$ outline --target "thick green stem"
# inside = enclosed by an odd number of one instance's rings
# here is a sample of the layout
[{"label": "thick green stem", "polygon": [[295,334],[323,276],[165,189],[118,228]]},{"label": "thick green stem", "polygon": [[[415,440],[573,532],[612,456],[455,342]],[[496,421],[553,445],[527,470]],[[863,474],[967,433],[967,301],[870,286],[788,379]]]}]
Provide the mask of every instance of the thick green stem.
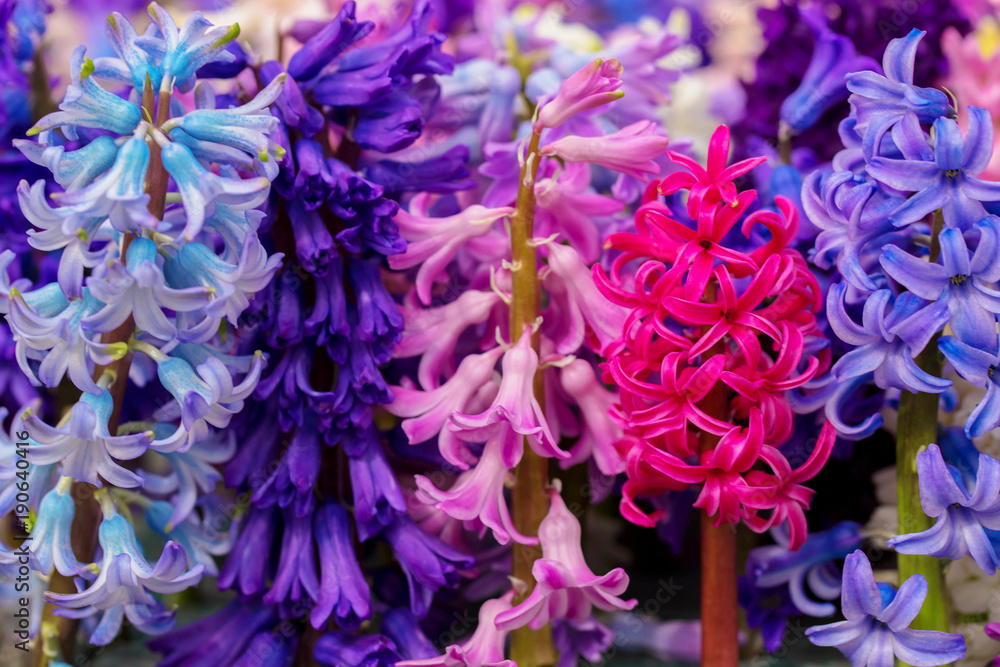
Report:
[{"label": "thick green stem", "polygon": [[[538,150],[540,130],[531,134],[525,160],[521,170],[516,210],[511,219],[512,278],[513,290],[510,308],[510,336],[512,345],[523,335],[530,335],[540,309],[540,295],[537,266],[537,248],[532,244],[535,206],[534,186],[539,164]],[[547,459],[538,455],[529,447],[525,447],[523,456],[515,471],[515,480],[512,497],[512,519],[518,530],[524,535],[537,535],[539,525],[548,511],[548,499],[544,490],[549,481]],[[513,632],[511,636],[511,658],[521,667],[538,667],[555,664],[556,656],[549,625],[536,632],[525,626]],[[515,543],[513,549],[513,576],[533,586],[535,582],[531,573],[534,562],[541,554],[539,548]],[[534,377],[534,392],[540,403],[544,398],[543,374],[539,371]],[[532,343],[537,353],[539,343],[538,336],[534,333]]]},{"label": "thick green stem", "polygon": [[[934,522],[923,512],[920,501],[916,461],[916,455],[930,444],[936,442],[939,398],[938,394],[916,393],[902,391],[899,404],[896,453],[898,520],[898,534],[922,532],[930,528]],[[914,574],[922,574],[928,582],[928,595],[919,614],[911,625],[913,629],[950,631],[950,626],[941,560],[928,556],[897,554],[897,565],[900,584]],[[918,365],[931,375],[941,376],[943,361],[937,347],[936,335],[916,359]],[[938,235],[942,226],[942,218],[940,212],[935,214],[930,251],[930,261],[935,262],[939,253]]]},{"label": "thick green stem", "polygon": [[[96,548],[102,509],[93,497],[97,487],[79,481],[74,483],[71,492],[75,505],[75,513],[71,529],[71,541],[75,555],[81,563],[92,562]],[[40,636],[41,640],[36,646],[32,663],[36,667],[45,667],[57,656],[53,654],[56,641],[64,662],[76,665],[75,644],[80,620],[54,616],[55,607],[47,601],[43,607]],[[95,366],[93,377],[96,381],[106,373],[110,373],[114,379],[108,390],[114,400],[114,407],[108,423],[109,433],[117,435],[127,384],[132,355],[129,351],[121,358],[105,366]],[[161,220],[165,211],[168,177],[162,163],[160,147],[151,141],[151,157],[147,175],[146,189],[150,196],[148,211]],[[169,119],[170,91],[161,89],[158,102],[148,78],[143,93],[143,107],[148,118],[155,118],[157,128]],[[134,319],[130,316],[124,323],[112,331],[102,335],[102,343],[127,343],[135,331]],[[73,579],[53,571],[47,592],[54,594],[77,593]],[[124,233],[119,256],[124,263],[127,249],[134,236]]]}]

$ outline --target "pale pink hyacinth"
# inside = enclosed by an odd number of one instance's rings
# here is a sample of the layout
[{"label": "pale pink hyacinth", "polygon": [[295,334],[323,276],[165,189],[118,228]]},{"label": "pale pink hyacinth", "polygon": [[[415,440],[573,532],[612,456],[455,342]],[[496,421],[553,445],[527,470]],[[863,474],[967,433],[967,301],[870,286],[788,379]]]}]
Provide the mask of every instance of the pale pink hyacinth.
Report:
[{"label": "pale pink hyacinth", "polygon": [[443,655],[434,658],[419,660],[405,660],[396,663],[396,667],[517,667],[515,661],[504,659],[504,649],[508,632],[497,628],[495,621],[498,615],[511,609],[514,593],[513,589],[499,598],[487,601],[480,608],[476,630],[470,638],[460,645],[452,645],[447,647]]},{"label": "pale pink hyacinth", "polygon": [[622,600],[619,596],[625,592],[629,582],[628,576],[622,568],[616,568],[602,576],[595,575],[586,564],[581,547],[581,527],[579,521],[569,510],[561,497],[558,484],[548,490],[551,500],[550,510],[538,528],[543,557],[534,562],[532,573],[537,583],[529,595],[519,605],[496,616],[496,627],[506,632],[527,625],[536,631],[555,618],[582,621],[590,617],[594,607],[606,611],[630,610],[637,604],[637,600]]},{"label": "pale pink hyacinth", "polygon": [[411,445],[428,441],[440,432],[439,446],[441,453],[448,462],[461,469],[467,469],[475,460],[464,444],[455,437],[454,433],[444,428],[453,412],[471,409],[492,402],[498,390],[498,385],[491,381],[496,363],[504,351],[500,346],[484,353],[465,357],[452,377],[443,384],[431,390],[423,391],[411,386],[392,386],[393,401],[385,406],[390,413],[403,418],[402,428]]},{"label": "pale pink hyacinth", "polygon": [[[402,254],[390,256],[388,265],[394,270],[403,270],[420,265],[415,280],[416,293],[423,305],[431,302],[431,292],[434,282],[445,274],[445,270],[457,252],[470,239],[488,234],[496,221],[514,213],[514,207],[487,208],[477,203],[452,216],[436,218],[426,216],[425,212],[413,213],[400,209],[395,218],[401,235],[407,242],[407,250]],[[411,209],[419,211],[427,205],[429,198],[419,194],[411,204]]]},{"label": "pale pink hyacinth", "polygon": [[624,67],[615,59],[596,59],[566,79],[555,96],[541,107],[535,125],[539,128],[555,128],[574,115],[606,104],[623,96],[621,75]]},{"label": "pale pink hyacinth", "polygon": [[658,133],[661,127],[649,120],[640,120],[613,133],[603,136],[587,137],[568,135],[542,147],[539,152],[543,155],[557,157],[567,162],[592,164],[602,166],[638,179],[643,180],[651,174],[659,174],[660,168],[654,159],[662,156],[669,142],[667,137]]},{"label": "pale pink hyacinth", "polygon": [[435,308],[423,309],[404,306],[400,308],[406,325],[401,338],[394,351],[394,358],[420,357],[417,378],[422,388],[429,390],[438,387],[441,376],[447,376],[454,372],[454,356],[456,343],[463,332],[469,327],[487,321],[501,300],[497,293],[469,290],[451,303]]},{"label": "pale pink hyacinth", "polygon": [[613,476],[625,471],[626,463],[614,445],[623,437],[623,429],[611,417],[612,407],[617,401],[617,394],[603,387],[598,380],[592,365],[581,359],[575,359],[560,370],[560,385],[580,408],[583,428],[579,438],[570,451],[570,457],[559,462],[563,470],[592,458],[598,469],[605,475]]},{"label": "pale pink hyacinth", "polygon": [[596,287],[591,270],[573,247],[554,243],[547,244],[549,273],[546,277],[544,284],[550,295],[553,308],[558,310],[558,317],[549,318],[555,323],[545,331],[556,343],[556,352],[563,355],[575,352],[584,344],[587,332],[596,340],[595,351],[602,352],[607,346],[621,337],[628,311],[604,298]]},{"label": "pale pink hyacinth", "polygon": [[[492,404],[480,414],[472,415],[457,412],[452,414],[448,427],[461,439],[471,442],[483,442],[496,435],[502,423],[509,423],[515,433],[527,436],[528,444],[542,457],[567,458],[569,453],[558,448],[558,444],[549,427],[544,413],[535,395],[533,386],[535,373],[538,367],[538,356],[531,346],[531,334],[527,331],[519,337],[518,342],[504,353],[500,388]],[[518,463],[505,456],[505,462],[511,468]]]},{"label": "pale pink hyacinth", "polygon": [[536,545],[539,539],[522,535],[516,528],[510,515],[504,494],[505,484],[511,474],[502,457],[503,442],[511,429],[510,424],[502,424],[499,433],[487,442],[479,461],[474,468],[461,474],[447,491],[440,490],[424,475],[414,477],[418,488],[417,499],[454,518],[464,521],[479,520],[485,529],[491,529],[499,544],[508,544],[511,539],[522,544]]}]

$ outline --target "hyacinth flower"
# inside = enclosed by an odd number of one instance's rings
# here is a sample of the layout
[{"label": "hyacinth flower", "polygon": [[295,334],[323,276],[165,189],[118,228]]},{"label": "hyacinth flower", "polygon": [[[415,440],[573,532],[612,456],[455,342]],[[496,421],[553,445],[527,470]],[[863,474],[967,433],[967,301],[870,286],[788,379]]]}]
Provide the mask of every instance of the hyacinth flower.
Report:
[{"label": "hyacinth flower", "polygon": [[813,52],[798,88],[786,97],[780,108],[780,119],[794,131],[803,131],[813,126],[825,112],[844,100],[849,94],[845,84],[845,75],[866,70],[878,71],[878,64],[871,58],[857,53],[855,45],[849,37],[836,33],[830,29],[823,15],[811,6],[800,11],[801,20],[809,26],[817,39]]},{"label": "hyacinth flower", "polygon": [[542,555],[533,565],[533,574],[536,584],[528,596],[516,606],[497,615],[495,621],[497,629],[503,631],[526,625],[537,630],[556,617],[579,622],[588,619],[594,607],[606,611],[632,609],[638,601],[620,599],[628,584],[628,577],[620,567],[600,576],[595,575],[586,564],[580,544],[580,521],[570,512],[562,498],[558,484],[548,491],[552,506],[538,528]]},{"label": "hyacinth flower", "polygon": [[118,633],[125,617],[138,628],[150,634],[161,634],[169,629],[173,622],[173,613],[166,610],[149,592],[166,593],[178,592],[198,582],[204,566],[197,565],[188,571],[184,549],[174,542],[168,542],[156,563],[150,563],[146,559],[129,522],[117,512],[111,499],[105,490],[99,497],[104,515],[99,532],[100,543],[104,553],[98,576],[81,592],[74,594],[47,594],[46,598],[61,609],[56,614],[72,618],[82,618],[103,612],[99,623],[90,636],[90,643],[97,645],[105,645],[111,642]]},{"label": "hyacinth flower", "polygon": [[830,602],[820,602],[816,600],[835,600],[841,593],[841,574],[835,562],[853,552],[861,541],[861,525],[846,520],[826,531],[812,534],[797,551],[790,551],[787,531],[772,528],[771,534],[778,544],[753,548],[748,556],[746,567],[747,574],[740,579],[740,604],[746,609],[749,626],[761,628],[766,651],[775,652],[781,645],[789,617],[799,614],[820,617],[833,615],[837,608]]},{"label": "hyacinth flower", "polygon": [[870,562],[860,549],[847,556],[845,563],[841,603],[841,608],[846,620],[827,625],[810,627],[806,631],[809,640],[816,645],[837,647],[857,667],[887,667],[894,664],[894,657],[908,664],[929,666],[947,665],[966,656],[966,645],[961,635],[929,630],[915,630],[908,627],[916,617],[927,596],[927,581],[919,574],[910,577],[897,589],[888,584],[875,582]]},{"label": "hyacinth flower", "polygon": [[986,531],[1000,529],[1000,462],[984,453],[979,455],[973,479],[946,463],[938,446],[933,444],[917,456],[921,504],[926,514],[938,519],[932,527],[920,533],[900,535],[891,539],[888,544],[899,553],[927,555],[955,560],[969,554],[985,573],[993,575],[1000,564],[1000,558]]},{"label": "hyacinth flower", "polygon": [[[619,387],[628,479],[623,490],[622,513],[632,521],[649,526],[657,519],[639,508],[638,498],[699,483],[703,485],[695,506],[705,509],[707,567],[728,567],[716,564],[734,556],[724,540],[712,543],[712,527],[743,522],[757,532],[788,523],[791,549],[798,549],[806,539],[804,511],[813,492],[801,484],[817,474],[829,456],[835,438],[832,426],[824,424],[810,458],[795,470],[778,449],[789,430],[764,428],[764,394],[748,390],[775,362],[771,351],[794,345],[790,358],[799,362],[781,364],[783,376],[767,378],[787,390],[803,385],[825,368],[802,347],[808,339],[812,351],[826,345],[813,314],[819,308],[820,290],[800,254],[787,246],[798,230],[796,208],[783,201],[778,213],[762,211],[745,216],[739,230],[753,244],[752,229],[758,224],[766,227],[772,239],[756,248],[726,247],[723,237],[745,212],[756,192],[737,193],[730,179],[760,161],[749,161],[726,169],[729,130],[723,125],[713,134],[707,170],[700,167],[692,176],[669,177],[659,184],[659,192],[688,191],[689,226],[664,211],[661,203],[652,199],[637,212],[636,231],[609,236],[609,246],[625,250],[608,273],[596,266],[598,286],[609,301],[632,310],[622,337],[610,347],[604,377]],[[703,632],[703,659],[735,665],[737,647],[735,617],[716,624],[720,634]],[[694,465],[688,459],[698,453],[688,436],[690,427],[701,433],[701,455]],[[752,469],[760,461],[772,472]],[[735,579],[725,595],[736,595]],[[738,375],[725,375],[726,369],[742,369]],[[705,239],[697,250],[691,241]],[[731,400],[738,386],[740,401]],[[690,161],[674,157],[683,167]],[[749,420],[744,428],[734,421]],[[772,394],[768,401],[783,400]]]},{"label": "hyacinth flower", "polygon": [[[153,27],[142,37],[125,18],[114,14],[106,25],[115,55],[91,61],[81,45],[73,53],[70,85],[58,111],[41,118],[18,146],[28,159],[51,170],[62,191],[47,190],[45,182],[23,183],[16,190],[27,219],[38,228],[32,236],[36,250],[53,254],[57,282],[33,286],[17,273],[13,256],[4,253],[1,307],[13,332],[17,362],[30,381],[54,388],[66,376],[83,394],[65,406],[63,419],[52,425],[32,406],[19,418],[32,433],[31,466],[32,491],[50,500],[39,505],[39,568],[52,574],[54,590],[72,590],[67,579],[78,572],[94,581],[75,594],[50,595],[47,599],[72,620],[102,614],[89,640],[105,645],[115,638],[125,617],[143,631],[162,634],[173,625],[173,615],[147,592],[174,593],[197,583],[203,569],[215,571],[210,558],[229,549],[227,536],[205,533],[204,515],[193,513],[199,495],[213,490],[196,457],[231,456],[224,448],[209,454],[199,448],[255,388],[264,360],[235,354],[232,338],[251,293],[263,288],[280,263],[280,255],[269,256],[255,233],[261,214],[249,212],[266,198],[281,148],[269,138],[278,122],[267,109],[283,89],[282,79],[226,112],[207,113],[228,104],[206,85],[183,102],[175,93],[195,87],[199,67],[234,57],[225,47],[238,33],[238,27],[215,27],[197,12],[181,26],[155,3],[148,8]],[[69,562],[63,544],[69,497],[93,491],[102,488],[105,520],[74,516],[98,531],[103,553],[98,564]],[[119,516],[109,493],[121,503],[155,508],[149,522],[167,534],[177,527],[178,542],[169,542],[156,565],[145,562],[125,510]],[[143,486],[146,478],[119,462],[143,459],[152,452],[177,456],[175,472],[185,483]],[[151,397],[127,390],[131,383],[159,388],[157,380],[169,391],[176,391],[183,408],[158,410]],[[42,635],[72,643],[79,624],[65,621],[56,630],[49,605],[40,619]],[[176,383],[177,374],[149,372],[153,361],[201,369]],[[194,108],[203,111],[182,130],[175,126]],[[92,504],[78,506],[75,514],[93,512]],[[138,417],[135,422],[121,422],[122,412]],[[120,97],[108,85],[125,87]],[[130,496],[117,487],[138,490]]]}]

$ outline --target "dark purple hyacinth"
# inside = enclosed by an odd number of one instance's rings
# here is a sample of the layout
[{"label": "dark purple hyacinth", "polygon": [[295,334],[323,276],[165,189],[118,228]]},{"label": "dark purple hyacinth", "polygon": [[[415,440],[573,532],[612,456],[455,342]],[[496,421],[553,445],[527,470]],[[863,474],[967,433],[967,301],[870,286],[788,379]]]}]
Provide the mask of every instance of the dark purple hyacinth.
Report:
[{"label": "dark purple hyacinth", "polygon": [[[947,75],[949,64],[941,49],[940,36],[951,25],[964,35],[971,30],[970,24],[954,3],[947,0],[928,0],[902,9],[896,0],[819,0],[809,6],[819,8],[827,16],[829,29],[852,40],[858,55],[871,57],[879,61],[890,40],[905,36],[914,28],[927,31],[918,51],[914,81],[919,85],[932,85]],[[773,146],[778,142],[779,115],[782,104],[799,86],[811,61],[816,40],[815,34],[796,0],[782,0],[776,8],[759,8],[758,13],[766,46],[758,58],[754,81],[743,84],[747,96],[746,117],[732,128],[738,156],[755,155],[748,142],[755,138],[765,140]],[[829,160],[842,146],[835,125],[848,113],[848,104],[843,101],[827,111],[817,123],[794,138],[793,145],[811,147],[822,162]]]}]

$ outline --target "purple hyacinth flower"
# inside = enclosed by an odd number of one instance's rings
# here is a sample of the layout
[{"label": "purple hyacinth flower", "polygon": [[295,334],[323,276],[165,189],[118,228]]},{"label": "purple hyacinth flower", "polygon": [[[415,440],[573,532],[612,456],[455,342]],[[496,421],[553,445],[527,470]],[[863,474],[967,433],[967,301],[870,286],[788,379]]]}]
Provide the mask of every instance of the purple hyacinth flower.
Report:
[{"label": "purple hyacinth flower", "polygon": [[553,642],[560,655],[557,667],[576,667],[580,658],[592,663],[600,663],[604,652],[611,648],[615,635],[615,631],[591,617],[581,621],[570,619],[555,619],[552,624],[552,632]]},{"label": "purple hyacinth flower", "polygon": [[429,610],[434,593],[441,587],[454,587],[459,581],[460,572],[473,566],[475,559],[461,552],[439,539],[425,532],[406,515],[397,515],[391,524],[385,529],[384,534],[406,576],[409,588],[411,610],[419,618],[424,617]]},{"label": "purple hyacinth flower", "polygon": [[406,511],[406,504],[395,475],[386,459],[374,429],[367,429],[368,436],[358,451],[349,455],[348,462],[354,500],[355,518],[360,540],[365,541],[396,520],[397,516]]},{"label": "purple hyacinth flower", "polygon": [[917,455],[921,507],[928,516],[938,518],[933,527],[920,533],[900,535],[889,540],[889,545],[900,553],[925,555],[956,560],[970,554],[984,572],[992,576],[1000,566],[1000,559],[985,530],[1000,530],[1000,462],[986,454],[980,454],[975,479],[967,479],[955,468],[946,464],[937,445],[932,443],[926,450]]},{"label": "purple hyacinth flower", "polygon": [[313,655],[318,663],[331,667],[340,667],[348,665],[355,667],[392,667],[401,659],[392,640],[382,635],[370,635],[358,636],[338,631],[334,631],[324,635],[317,640]]},{"label": "purple hyacinth flower", "polygon": [[788,619],[801,613],[792,600],[788,586],[779,586],[771,588],[763,588],[753,585],[750,576],[740,576],[738,580],[738,600],[740,605],[746,612],[748,627],[760,630],[765,650],[773,653],[781,648],[785,633]]},{"label": "purple hyacinth flower", "polygon": [[845,520],[827,531],[811,534],[804,544],[796,551],[789,551],[787,536],[776,531],[771,531],[780,544],[754,548],[749,554],[746,568],[748,581],[755,587],[764,589],[787,586],[792,600],[800,613],[818,617],[832,615],[836,609],[832,604],[816,602],[807,592],[807,582],[815,596],[825,600],[835,599],[840,593],[839,573],[833,563],[836,559],[844,558],[858,546],[862,538],[860,524]]},{"label": "purple hyacinth flower", "polygon": [[884,53],[883,64],[884,76],[872,71],[857,72],[847,75],[847,88],[853,93],[849,99],[857,112],[856,130],[863,138],[863,147],[866,158],[871,159],[877,151],[886,132],[902,119],[908,110],[914,112],[919,120],[929,123],[948,113],[950,106],[949,98],[939,90],[913,86],[913,76],[917,47],[926,32],[914,29],[905,37],[891,40]]},{"label": "purple hyacinth flower", "polygon": [[298,517],[286,509],[282,515],[283,532],[280,557],[271,587],[262,599],[266,604],[277,605],[286,601],[305,603],[315,600],[319,594],[319,582],[314,553],[312,530],[313,516]]},{"label": "purple hyacinth flower", "polygon": [[1000,312],[1000,293],[988,285],[1000,280],[1000,218],[989,216],[974,225],[979,234],[979,242],[971,256],[966,240],[961,230],[954,228],[945,229],[940,234],[941,264],[927,262],[891,244],[884,246],[880,262],[888,275],[919,297],[933,301],[945,301],[948,305],[950,326],[956,337],[964,343],[983,350],[995,349],[997,343],[996,314]]},{"label": "purple hyacinth flower", "polygon": [[886,289],[875,291],[865,303],[862,326],[853,321],[844,309],[845,284],[831,286],[827,301],[828,320],[836,335],[843,341],[856,347],[838,360],[832,371],[839,383],[873,372],[875,383],[882,389],[894,388],[915,392],[940,393],[952,385],[952,381],[935,377],[922,370],[913,360],[948,321],[948,305],[944,302],[929,303],[915,295],[907,292],[895,297]]},{"label": "purple hyacinth flower", "polygon": [[301,200],[303,207],[310,211],[317,209],[329,198],[337,184],[337,179],[328,167],[323,148],[317,141],[310,139],[300,139],[294,143],[294,155],[296,170],[292,196],[288,198],[290,201]]},{"label": "purple hyacinth flower", "polygon": [[363,260],[352,259],[349,265],[347,274],[348,280],[355,297],[358,321],[357,335],[360,341],[371,344],[374,359],[377,364],[386,364],[392,359],[395,346],[400,340],[404,324],[403,317],[398,306],[385,288],[379,267],[373,263]]},{"label": "purple hyacinth flower", "polygon": [[356,3],[351,1],[344,3],[337,15],[304,43],[302,48],[293,55],[289,62],[288,70],[290,75],[300,81],[306,81],[319,75],[324,68],[348,48],[365,37],[375,28],[375,24],[369,21],[358,22],[355,17]]},{"label": "purple hyacinth flower", "polygon": [[347,630],[356,630],[363,622],[371,617],[371,593],[357,560],[351,537],[350,519],[346,509],[331,501],[316,511],[313,520],[313,531],[318,548],[321,573],[319,595],[310,614],[310,622],[315,629],[322,629],[332,614],[338,626]]},{"label": "purple hyacinth flower", "polygon": [[941,209],[947,226],[965,231],[987,215],[981,202],[1000,200],[1000,184],[981,180],[973,177],[986,168],[992,156],[993,140],[993,122],[987,110],[968,106],[969,126],[964,140],[956,120],[938,117],[933,124],[934,147],[930,147],[923,132],[912,113],[902,120],[893,131],[893,138],[903,153],[904,159],[873,157],[867,167],[868,174],[885,185],[901,191],[916,193],[893,211],[889,218],[896,226],[903,226],[919,220],[936,209]]},{"label": "purple hyacinth flower", "polygon": [[987,388],[986,393],[966,420],[965,431],[969,437],[979,437],[996,427],[1000,422],[1000,374],[995,372],[1000,365],[1000,353],[994,352],[1000,348],[996,340],[989,347],[989,351],[973,347],[951,336],[943,336],[939,342],[939,348],[946,358],[961,376],[976,386]]},{"label": "purple hyacinth flower", "polygon": [[272,578],[273,560],[270,546],[273,541],[278,522],[278,511],[275,507],[265,508],[250,507],[249,515],[240,528],[239,536],[218,577],[218,587],[222,590],[233,588],[246,597],[261,593],[264,589],[266,580]]},{"label": "purple hyacinth flower", "polygon": [[831,624],[811,627],[805,633],[814,645],[837,647],[852,663],[854,667],[892,667],[895,657],[908,664],[925,666],[946,665],[965,657],[966,647],[962,635],[935,631],[914,630],[907,627],[918,614],[927,595],[927,581],[922,575],[916,574],[907,579],[898,590],[887,584],[876,584],[868,557],[860,550],[856,550],[846,558],[842,588],[842,611],[847,620]]},{"label": "purple hyacinth flower", "polygon": [[159,667],[217,667],[222,664],[228,665],[240,655],[258,632],[274,624],[278,620],[274,608],[243,600],[235,600],[218,611],[185,627],[148,641],[148,647],[165,655]]},{"label": "purple hyacinth flower", "polygon": [[394,642],[400,655],[407,660],[419,660],[432,658],[438,654],[437,650],[421,629],[418,620],[409,609],[391,609],[382,618],[381,631]]},{"label": "purple hyacinth flower", "polygon": [[811,59],[799,86],[781,105],[780,118],[796,131],[803,131],[813,126],[826,111],[848,97],[845,77],[850,73],[868,70],[877,72],[881,69],[872,58],[858,54],[850,38],[830,30],[820,12],[811,8],[801,10],[800,15],[816,35],[816,42]]}]

